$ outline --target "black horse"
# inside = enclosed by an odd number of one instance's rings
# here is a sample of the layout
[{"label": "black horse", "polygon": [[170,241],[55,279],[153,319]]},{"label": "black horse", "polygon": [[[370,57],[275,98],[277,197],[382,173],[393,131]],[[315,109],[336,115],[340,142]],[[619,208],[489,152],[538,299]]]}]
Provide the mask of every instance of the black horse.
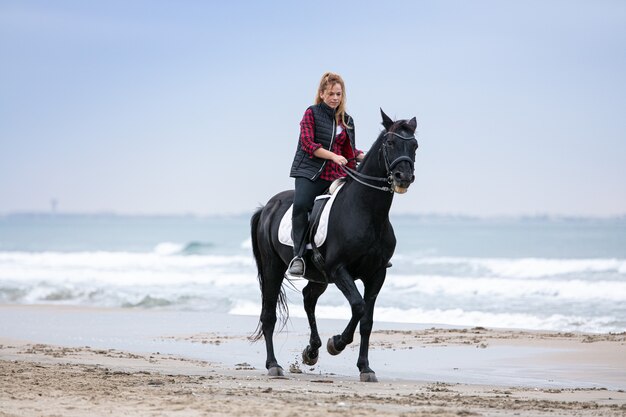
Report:
[{"label": "black horse", "polygon": [[[315,316],[315,305],[329,283],[334,283],[349,301],[352,313],[350,321],[344,331],[328,340],[327,349],[331,355],[337,355],[352,342],[357,325],[360,321],[361,344],[357,364],[362,382],[377,382],[375,372],[369,367],[368,352],[369,339],[372,328],[374,307],[377,296],[385,280],[387,264],[394,252],[396,239],[388,216],[394,193],[405,193],[414,179],[414,165],[417,142],[415,138],[416,119],[393,121],[381,109],[383,130],[360,165],[358,171],[348,170],[349,177],[335,201],[330,214],[326,243],[319,249],[326,261],[322,271],[314,267],[310,254],[306,255],[308,284],[303,289],[304,305],[311,331],[309,345],[303,350],[303,362],[308,365],[316,364],[322,343],[318,333]],[[289,314],[283,284],[287,266],[293,255],[292,248],[278,242],[278,231],[280,220],[293,202],[294,191],[288,190],[273,196],[266,205],[255,212],[251,220],[252,247],[258,270],[258,277],[262,294],[262,307],[259,326],[253,339],[257,340],[264,335],[267,353],[266,367],[272,376],[283,376],[283,370],[276,360],[273,345],[273,334],[277,318],[277,306],[285,321]],[[355,279],[361,279],[364,285],[364,297],[360,294],[355,284]]]}]

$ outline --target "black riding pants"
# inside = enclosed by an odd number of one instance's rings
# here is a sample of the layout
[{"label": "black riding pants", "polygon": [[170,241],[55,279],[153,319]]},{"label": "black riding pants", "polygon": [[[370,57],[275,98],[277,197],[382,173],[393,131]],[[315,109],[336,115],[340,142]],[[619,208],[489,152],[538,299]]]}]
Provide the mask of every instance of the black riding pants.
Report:
[{"label": "black riding pants", "polygon": [[307,178],[297,177],[295,180],[295,192],[292,217],[292,236],[294,243],[294,256],[302,256],[304,252],[305,240],[305,236],[308,225],[308,214],[311,210],[314,204],[315,198],[320,195],[330,186],[332,182],[320,179],[312,181]]},{"label": "black riding pants", "polygon": [[292,218],[305,214],[311,211],[316,197],[322,194],[333,182],[320,179],[313,181],[303,177],[297,177],[295,180],[295,192]]}]

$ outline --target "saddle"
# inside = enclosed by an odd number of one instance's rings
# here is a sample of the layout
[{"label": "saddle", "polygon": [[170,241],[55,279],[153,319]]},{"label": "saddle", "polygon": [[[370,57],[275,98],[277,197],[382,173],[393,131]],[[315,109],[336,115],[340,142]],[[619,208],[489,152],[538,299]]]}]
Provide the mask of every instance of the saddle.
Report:
[{"label": "saddle", "polygon": [[[345,178],[341,178],[332,183],[327,194],[323,194],[317,197],[309,217],[309,224],[306,235],[307,239],[306,249],[313,249],[314,246],[319,247],[323,245],[326,239],[330,212],[333,203],[340,190],[345,182]],[[292,222],[291,223],[293,205],[292,204],[283,216],[280,223],[278,233],[279,243],[293,247],[293,241],[291,236]]]},{"label": "saddle", "polygon": [[[326,239],[331,208],[335,199],[345,182],[345,178],[341,178],[334,181],[329,188],[328,192],[316,197],[309,219],[306,235],[306,250],[311,251],[310,258],[313,263],[323,276],[324,280],[317,280],[312,277],[304,277],[308,280],[328,284],[329,279],[324,270],[325,259],[318,248],[324,244]],[[278,233],[279,242],[288,246],[294,246],[291,235],[292,223],[292,211],[293,205],[291,205],[281,220]]]}]

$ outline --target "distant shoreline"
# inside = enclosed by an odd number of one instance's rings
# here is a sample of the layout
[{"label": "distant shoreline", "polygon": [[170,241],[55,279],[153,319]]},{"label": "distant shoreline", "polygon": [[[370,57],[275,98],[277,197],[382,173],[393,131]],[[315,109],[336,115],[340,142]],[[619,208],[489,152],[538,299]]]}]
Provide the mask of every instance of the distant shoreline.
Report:
[{"label": "distant shoreline", "polygon": [[[474,221],[480,222],[503,221],[617,221],[626,221],[626,213],[618,214],[596,215],[584,214],[580,215],[570,214],[515,214],[481,215],[446,213],[396,213],[392,211],[390,218],[413,218],[417,220]],[[172,218],[176,219],[181,218],[215,219],[226,218],[249,218],[255,210],[245,212],[201,214],[197,213],[123,213],[114,211],[68,212],[61,211],[57,212],[43,211],[18,210],[14,211],[0,212],[0,220],[4,218],[130,218],[163,219]]]}]

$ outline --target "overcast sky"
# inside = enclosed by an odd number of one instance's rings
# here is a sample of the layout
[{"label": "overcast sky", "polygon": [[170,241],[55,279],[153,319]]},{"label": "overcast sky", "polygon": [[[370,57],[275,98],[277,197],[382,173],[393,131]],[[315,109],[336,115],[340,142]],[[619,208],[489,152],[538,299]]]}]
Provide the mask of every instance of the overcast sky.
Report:
[{"label": "overcast sky", "polygon": [[342,74],[346,82],[348,112],[356,119],[357,146],[366,151],[380,132],[380,106],[394,118],[418,118],[417,179],[407,194],[395,196],[393,211],[400,213],[468,214],[481,216],[550,214],[607,216],[626,213],[626,3],[622,1],[272,1],[4,1],[0,1],[0,214],[18,211],[49,211],[54,198],[61,212],[110,212],[140,214],[216,214],[249,212],[281,190],[294,187],[289,174],[303,112],[312,102],[320,75],[329,70]]}]

